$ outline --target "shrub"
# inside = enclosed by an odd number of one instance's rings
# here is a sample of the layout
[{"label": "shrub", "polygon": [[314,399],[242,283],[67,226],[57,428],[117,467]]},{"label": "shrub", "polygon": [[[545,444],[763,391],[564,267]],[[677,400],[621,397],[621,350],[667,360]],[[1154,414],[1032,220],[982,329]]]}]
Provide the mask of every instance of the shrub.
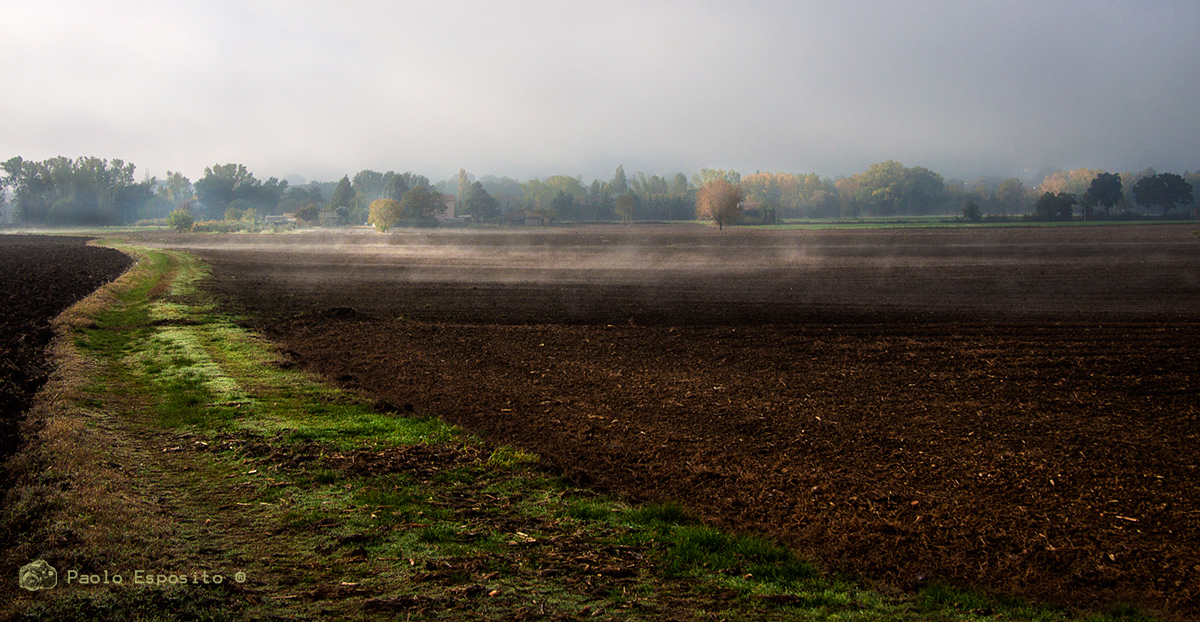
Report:
[{"label": "shrub", "polygon": [[189,210],[182,208],[178,208],[171,212],[167,219],[167,225],[181,233],[188,230],[192,229],[194,224],[194,218]]},{"label": "shrub", "polygon": [[963,208],[962,213],[964,218],[969,221],[977,223],[982,221],[983,215],[979,206],[973,201],[969,201]]}]

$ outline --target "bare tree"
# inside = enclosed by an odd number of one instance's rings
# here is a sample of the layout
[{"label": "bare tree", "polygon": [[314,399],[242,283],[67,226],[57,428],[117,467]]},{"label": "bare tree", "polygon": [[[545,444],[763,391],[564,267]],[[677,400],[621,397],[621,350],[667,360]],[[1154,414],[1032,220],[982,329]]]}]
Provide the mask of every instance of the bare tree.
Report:
[{"label": "bare tree", "polygon": [[614,211],[622,217],[622,222],[627,224],[633,221],[635,211],[637,203],[637,196],[631,193],[627,193],[618,197],[615,202]]},{"label": "bare tree", "polygon": [[697,218],[714,220],[722,230],[725,223],[734,224],[741,213],[741,203],[743,199],[741,188],[722,178],[707,182],[698,190],[696,201],[696,212]]}]

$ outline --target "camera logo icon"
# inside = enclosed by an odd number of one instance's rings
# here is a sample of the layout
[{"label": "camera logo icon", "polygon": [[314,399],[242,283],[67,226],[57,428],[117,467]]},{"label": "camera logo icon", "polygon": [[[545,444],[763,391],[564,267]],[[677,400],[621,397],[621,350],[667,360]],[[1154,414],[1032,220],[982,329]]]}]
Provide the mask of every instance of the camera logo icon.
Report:
[{"label": "camera logo icon", "polygon": [[37,560],[20,568],[19,575],[19,586],[27,590],[34,591],[53,588],[57,585],[57,571],[44,560]]}]

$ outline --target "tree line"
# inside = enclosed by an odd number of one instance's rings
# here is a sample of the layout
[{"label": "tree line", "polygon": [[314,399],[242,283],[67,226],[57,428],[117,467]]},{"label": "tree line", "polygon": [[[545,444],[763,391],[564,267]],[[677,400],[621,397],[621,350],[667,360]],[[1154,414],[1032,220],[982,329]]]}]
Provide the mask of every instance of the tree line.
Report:
[{"label": "tree line", "polygon": [[[268,215],[290,214],[305,222],[345,225],[371,223],[383,229],[401,224],[429,223],[453,199],[457,213],[478,222],[498,221],[507,213],[529,210],[548,220],[579,222],[662,221],[708,219],[720,224],[760,224],[800,218],[839,218],[961,214],[968,219],[1019,217],[1053,220],[1081,216],[1086,219],[1114,217],[1118,214],[1161,210],[1163,214],[1194,207],[1200,173],[1110,172],[1092,169],[1047,172],[1030,185],[1017,178],[985,178],[970,182],[946,178],[927,168],[888,161],[870,165],[866,171],[846,177],[828,178],[813,173],[757,172],[744,176],[733,170],[706,168],[694,174],[629,174],[619,165],[608,180],[559,175],[522,181],[490,175],[478,178],[462,169],[456,176],[437,183],[412,172],[363,170],[335,181],[293,185],[274,177],[260,180],[242,164],[214,164],[196,181],[170,170],[162,181],[148,176],[136,182],[133,163],[89,157],[27,161],[17,156],[1,164],[0,195],[19,222],[30,225],[121,224],[164,219],[175,211],[198,221],[257,221]],[[711,198],[720,196],[722,206],[736,198],[733,208],[716,209]]]},{"label": "tree line", "polygon": [[982,204],[999,209],[988,213],[1019,214],[1027,212],[1027,201],[1033,199],[1033,218],[1044,221],[1071,220],[1077,210],[1084,220],[1114,218],[1114,210],[1127,214],[1133,213],[1135,208],[1147,211],[1161,209],[1164,218],[1174,209],[1194,207],[1197,190],[1200,186],[1200,173],[1157,173],[1153,168],[1137,173],[1110,173],[1095,169],[1081,169],[1057,171],[1045,177],[1034,192],[1026,191],[1019,180],[1004,180],[990,194],[985,188],[970,195],[962,213],[967,219],[978,221],[984,218]]},{"label": "tree line", "polygon": [[0,165],[4,175],[0,180],[0,198],[12,191],[16,217],[23,223],[55,226],[79,224],[92,225],[127,224],[136,220],[141,209],[153,195],[154,182],[152,178],[138,182],[134,180],[135,165],[118,159],[108,160],[92,157],[69,158],[58,157],[39,162],[14,157]]}]

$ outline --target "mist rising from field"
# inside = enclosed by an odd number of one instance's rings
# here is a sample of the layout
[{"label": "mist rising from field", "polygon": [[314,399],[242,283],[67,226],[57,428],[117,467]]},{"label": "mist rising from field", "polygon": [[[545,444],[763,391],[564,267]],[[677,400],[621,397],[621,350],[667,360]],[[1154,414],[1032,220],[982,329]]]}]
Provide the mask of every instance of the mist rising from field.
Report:
[{"label": "mist rising from field", "polygon": [[335,307],[350,299],[369,313],[436,318],[442,312],[486,323],[496,316],[508,322],[597,321],[636,321],[674,324],[787,322],[850,317],[875,321],[916,318],[970,320],[1195,318],[1200,307],[1200,281],[1192,269],[1200,260],[1200,237],[1186,224],[1165,226],[1042,228],[807,230],[716,229],[700,226],[575,227],[496,230],[311,231],[293,234],[215,235],[138,234],[133,241],[193,251],[214,265],[214,274],[236,275],[240,286],[256,289],[259,298],[316,297]]},{"label": "mist rising from field", "polygon": [[672,226],[668,227],[598,227],[528,231],[402,230],[381,234],[371,230],[337,231],[313,230],[289,234],[176,235],[170,234],[138,236],[146,242],[182,250],[247,253],[285,253],[306,264],[309,255],[313,263],[401,268],[429,268],[523,272],[538,280],[566,278],[571,272],[606,272],[636,280],[638,274],[660,272],[744,272],[762,268],[774,270],[834,268],[838,267],[875,269],[936,267],[940,265],[969,266],[1021,265],[1086,262],[1125,252],[1136,253],[1140,262],[1157,258],[1168,261],[1177,253],[1194,248],[1199,238],[1182,235],[1162,235],[1165,231],[1154,228],[1048,230],[1028,229],[994,229],[986,234],[970,230],[894,230],[772,231],[750,230],[719,232],[707,227]]},{"label": "mist rising from field", "polygon": [[418,281],[483,282],[538,282],[553,283],[610,281],[623,282],[647,282],[673,274],[696,272],[709,274],[734,273],[761,266],[811,269],[830,259],[820,248],[807,246],[794,236],[771,241],[752,235],[709,236],[706,228],[679,228],[684,235],[674,236],[659,230],[642,233],[621,226],[593,229],[526,232],[402,231],[385,234],[367,231],[332,234],[321,232],[285,235],[155,236],[152,242],[177,249],[220,254],[288,254],[288,266],[353,266],[365,270],[364,279],[387,279],[389,273]]}]

